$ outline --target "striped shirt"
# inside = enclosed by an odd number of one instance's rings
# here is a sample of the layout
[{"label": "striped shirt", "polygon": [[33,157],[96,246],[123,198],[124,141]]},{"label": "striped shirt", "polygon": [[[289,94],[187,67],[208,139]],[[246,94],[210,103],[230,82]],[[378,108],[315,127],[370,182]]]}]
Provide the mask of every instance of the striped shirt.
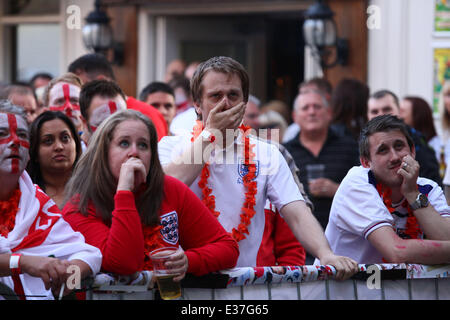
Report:
[{"label": "striped shirt", "polygon": [[314,214],[324,229],[326,228],[328,221],[329,214],[332,202],[332,198],[318,198],[311,195],[308,185],[307,172],[306,167],[313,164],[324,164],[324,177],[329,179],[339,184],[347,174],[348,170],[355,166],[359,166],[359,153],[357,143],[350,136],[339,136],[331,129],[329,129],[328,136],[320,152],[317,157],[301,144],[299,140],[299,135],[284,145],[291,154],[297,166],[300,170],[298,174],[300,181],[303,185],[307,194],[314,205]]}]

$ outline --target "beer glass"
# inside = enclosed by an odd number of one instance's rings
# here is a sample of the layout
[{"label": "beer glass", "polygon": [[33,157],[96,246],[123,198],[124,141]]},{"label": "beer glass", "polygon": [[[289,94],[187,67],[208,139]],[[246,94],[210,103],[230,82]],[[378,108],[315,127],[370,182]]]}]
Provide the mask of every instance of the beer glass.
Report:
[{"label": "beer glass", "polygon": [[166,268],[165,263],[171,255],[175,254],[178,249],[174,247],[162,247],[151,252],[150,257],[152,261],[153,267],[153,273],[156,279],[160,293],[162,299],[167,300],[178,299],[181,295],[181,289],[180,282],[173,281],[173,278],[179,274],[172,274],[170,270]]}]

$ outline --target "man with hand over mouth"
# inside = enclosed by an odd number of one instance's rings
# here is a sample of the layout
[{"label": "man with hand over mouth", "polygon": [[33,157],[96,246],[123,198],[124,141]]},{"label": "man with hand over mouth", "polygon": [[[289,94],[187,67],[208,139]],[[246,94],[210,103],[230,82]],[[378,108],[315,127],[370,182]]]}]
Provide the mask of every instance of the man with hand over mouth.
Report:
[{"label": "man with hand over mouth", "polygon": [[285,160],[276,146],[260,140],[251,135],[251,128],[242,124],[249,95],[249,80],[247,72],[240,63],[228,57],[213,57],[199,65],[191,80],[191,88],[194,105],[199,120],[190,135],[165,137],[160,141],[158,148],[160,159],[166,174],[171,175],[187,184],[196,195],[201,198],[211,212],[239,244],[240,254],[236,267],[261,266],[260,256],[265,222],[264,208],[267,199],[275,206],[287,223],[295,236],[304,247],[321,259],[324,264],[332,265],[337,269],[337,279],[346,279],[358,270],[356,262],[348,258],[335,255],[331,250],[323,234],[323,230],[307,206]]}]

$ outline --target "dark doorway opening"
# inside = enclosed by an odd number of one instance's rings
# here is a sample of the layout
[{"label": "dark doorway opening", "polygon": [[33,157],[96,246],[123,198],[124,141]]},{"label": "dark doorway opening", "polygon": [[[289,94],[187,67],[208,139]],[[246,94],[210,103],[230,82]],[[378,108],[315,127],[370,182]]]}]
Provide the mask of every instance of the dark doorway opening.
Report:
[{"label": "dark doorway opening", "polygon": [[267,86],[269,98],[284,101],[291,108],[294,100],[298,92],[298,87],[304,78],[304,43],[302,31],[303,20],[300,14],[286,16],[286,15],[269,16],[267,20]]},{"label": "dark doorway opening", "polygon": [[227,55],[236,59],[244,65],[251,77],[251,93],[257,96],[263,103],[273,100],[279,100],[287,104],[290,109],[298,91],[298,87],[304,77],[304,43],[302,30],[303,22],[302,11],[290,12],[227,15],[190,16],[175,16],[169,18],[170,32],[168,36],[172,38],[174,42],[179,43],[179,57],[183,59],[189,63],[193,61],[203,61],[214,55]]}]

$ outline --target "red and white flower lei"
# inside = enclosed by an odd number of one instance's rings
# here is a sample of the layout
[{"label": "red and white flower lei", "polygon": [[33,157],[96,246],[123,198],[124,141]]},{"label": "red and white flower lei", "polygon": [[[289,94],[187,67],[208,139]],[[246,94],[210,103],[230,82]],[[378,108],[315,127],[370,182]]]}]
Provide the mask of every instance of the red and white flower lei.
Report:
[{"label": "red and white flower lei", "polygon": [[[243,183],[246,191],[245,194],[245,199],[241,211],[240,218],[240,223],[237,228],[232,228],[231,236],[238,242],[246,238],[246,234],[249,235],[248,227],[250,226],[252,219],[256,212],[254,208],[256,203],[255,198],[257,191],[257,184],[254,180],[256,177],[256,165],[253,160],[255,156],[253,149],[255,145],[250,143],[249,133],[251,128],[242,124],[239,128],[242,134],[244,145],[244,164],[247,166],[248,170],[247,174],[243,177]],[[215,209],[215,197],[212,193],[212,189],[208,187],[208,178],[210,177],[209,164],[208,161],[203,167],[198,185],[202,191],[202,201],[217,219],[221,213]],[[191,140],[192,142],[200,135],[203,130],[202,122],[198,120],[192,131],[193,138]]]},{"label": "red and white flower lei", "polygon": [[143,270],[153,270],[153,266],[150,258],[150,254],[152,251],[165,246],[161,237],[161,232],[162,226],[158,224],[159,225],[153,226],[143,226],[142,228],[144,240],[144,265]]},{"label": "red and white flower lei", "polygon": [[[410,239],[418,239],[421,232],[419,225],[415,216],[406,199],[405,198],[401,205],[406,208],[407,208],[408,214],[406,225],[406,229],[404,233],[409,236]],[[391,214],[395,211],[395,207],[393,209],[391,195],[392,197],[392,190],[388,187],[384,186],[380,183],[376,184],[376,188],[384,203],[387,208]]]}]

